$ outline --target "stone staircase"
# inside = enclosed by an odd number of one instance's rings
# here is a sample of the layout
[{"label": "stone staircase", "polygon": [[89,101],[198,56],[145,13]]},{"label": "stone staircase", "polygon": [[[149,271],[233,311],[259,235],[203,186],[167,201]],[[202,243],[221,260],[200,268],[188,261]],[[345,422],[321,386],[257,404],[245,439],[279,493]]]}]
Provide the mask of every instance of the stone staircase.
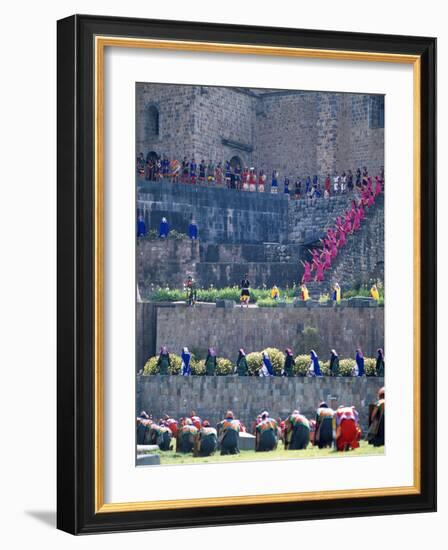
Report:
[{"label": "stone staircase", "polygon": [[312,298],[318,299],[321,294],[330,293],[333,283],[338,282],[341,287],[343,296],[344,291],[359,285],[371,284],[379,280],[384,281],[384,195],[380,195],[377,199],[374,206],[366,210],[366,217],[361,223],[361,229],[354,234],[348,235],[345,247],[341,249],[331,268],[325,272],[325,280],[321,282],[309,282],[307,287]]}]

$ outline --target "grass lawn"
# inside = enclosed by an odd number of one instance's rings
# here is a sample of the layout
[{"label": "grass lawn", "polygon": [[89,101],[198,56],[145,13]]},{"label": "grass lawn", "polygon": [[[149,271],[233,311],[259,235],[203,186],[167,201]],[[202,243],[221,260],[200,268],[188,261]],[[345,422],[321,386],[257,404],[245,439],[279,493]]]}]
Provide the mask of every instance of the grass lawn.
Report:
[{"label": "grass lawn", "polygon": [[311,445],[305,450],[288,451],[283,449],[281,442],[276,450],[271,452],[240,451],[240,455],[230,455],[220,456],[219,452],[212,456],[208,457],[194,457],[190,454],[181,454],[174,451],[158,451],[154,454],[159,454],[161,459],[161,464],[165,465],[211,463],[233,462],[250,461],[292,459],[329,458],[330,457],[354,457],[384,454],[384,447],[375,447],[362,440],[358,449],[345,452],[337,452],[332,449],[319,449]]}]

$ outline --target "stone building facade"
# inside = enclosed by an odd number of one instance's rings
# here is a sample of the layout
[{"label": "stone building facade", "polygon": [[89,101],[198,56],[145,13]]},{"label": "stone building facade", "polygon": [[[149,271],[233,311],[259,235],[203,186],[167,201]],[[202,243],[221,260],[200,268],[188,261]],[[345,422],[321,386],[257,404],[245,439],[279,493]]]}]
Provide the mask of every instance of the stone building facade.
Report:
[{"label": "stone building facade", "polygon": [[371,174],[376,174],[384,163],[384,97],[376,95],[280,90],[269,90],[162,84],[136,83],[136,153],[154,153],[182,160],[184,156],[191,159],[219,162],[234,159],[243,165],[263,168],[269,175],[274,169],[279,170],[282,179],[286,176],[293,178],[317,174],[323,180],[326,174],[367,166]]}]

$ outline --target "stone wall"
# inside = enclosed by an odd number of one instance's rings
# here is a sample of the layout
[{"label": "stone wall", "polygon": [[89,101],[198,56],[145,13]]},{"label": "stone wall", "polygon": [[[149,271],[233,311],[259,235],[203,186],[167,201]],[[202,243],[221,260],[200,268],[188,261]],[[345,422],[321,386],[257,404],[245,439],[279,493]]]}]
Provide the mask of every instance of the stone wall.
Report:
[{"label": "stone wall", "polygon": [[376,202],[375,208],[368,210],[361,229],[357,234],[348,237],[346,246],[343,253],[336,260],[329,275],[329,280],[336,281],[342,281],[346,287],[355,287],[364,284],[380,281],[384,284],[384,244],[385,240],[384,229],[384,196],[380,196]]},{"label": "stone wall", "polygon": [[[236,89],[231,88],[162,84],[136,83],[136,145],[137,153],[141,151],[146,155],[150,151],[182,160],[185,155],[190,160],[193,156],[198,164],[203,159],[207,162],[211,159],[216,162],[224,162],[237,154],[243,163],[248,165],[252,162],[253,136],[256,98],[253,94],[241,92]],[[154,136],[148,127],[148,108],[155,105],[159,113],[159,134]],[[225,146],[223,139],[231,144]]]},{"label": "stone wall", "polygon": [[181,288],[188,275],[192,275],[199,287],[207,288],[211,285],[217,288],[239,285],[244,275],[248,272],[252,287],[260,288],[264,285],[270,287],[276,284],[281,287],[291,286],[299,280],[301,271],[299,261],[305,252],[301,245],[285,245],[264,243],[260,244],[212,244],[188,240],[161,240],[139,239],[137,243],[137,279],[143,299],[148,298],[151,287],[164,286]]},{"label": "stone wall", "polygon": [[[282,90],[258,90],[216,87],[138,83],[136,87],[136,151],[146,154],[151,151],[180,160],[186,155],[189,160],[193,155],[198,163],[201,159],[219,162],[238,156],[244,165],[262,168],[270,175],[274,169],[279,170],[281,182],[285,176],[293,178],[316,174],[323,180],[327,173],[342,172],[366,165],[374,176],[384,164],[384,128],[372,127],[370,117],[373,101],[381,101],[381,97],[365,94],[332,93]],[[151,107],[158,109],[159,133],[155,136],[149,120]]]},{"label": "stone wall", "polygon": [[246,352],[259,351],[269,347],[284,349],[291,346],[295,354],[310,352],[304,346],[303,330],[307,327],[317,328],[321,341],[316,350],[322,358],[328,358],[330,349],[335,348],[341,357],[354,357],[356,348],[361,346],[366,356],[375,356],[378,348],[384,348],[384,309],[380,307],[354,308],[350,307],[280,308],[254,308],[244,309],[237,307],[230,309],[218,308],[213,305],[205,307],[198,306],[191,308],[180,306],[157,308],[157,321],[156,338],[157,350],[164,344],[170,350],[179,354],[182,347],[187,346],[196,353],[204,356],[209,345],[214,347],[219,355],[235,361],[239,348],[244,348]]},{"label": "stone wall", "polygon": [[362,285],[370,285],[374,282],[380,282],[384,284],[384,244],[385,240],[384,229],[384,196],[380,195],[377,199],[374,207],[366,210],[366,218],[362,223],[361,229],[357,233],[348,236],[346,245],[334,262],[330,270],[325,273],[325,281],[320,283],[312,282],[307,285],[309,291],[315,295],[324,292],[328,292],[329,285],[337,281],[341,285],[343,298],[345,289],[356,288]]},{"label": "stone wall", "polygon": [[306,245],[317,242],[321,238],[329,227],[333,226],[337,217],[342,215],[348,209],[353,198],[352,194],[333,196],[328,199],[302,200],[291,200],[289,204],[288,217],[289,225],[288,229],[290,242]]},{"label": "stone wall", "polygon": [[200,259],[200,254],[199,241],[183,240],[160,240],[138,239],[136,249],[136,260],[137,280],[141,294],[144,300],[151,287],[165,286],[182,288],[188,274],[197,277],[196,267]]},{"label": "stone wall", "polygon": [[249,428],[256,417],[262,410],[268,410],[273,417],[285,418],[288,413],[297,408],[309,418],[313,418],[319,402],[326,400],[330,406],[335,408],[339,405],[354,405],[360,413],[361,424],[365,427],[367,422],[369,404],[375,402],[378,389],[384,385],[384,378],[300,378],[218,377],[144,376],[137,376],[136,414],[145,409],[157,419],[166,414],[179,418],[190,414],[193,408],[202,419],[207,419],[214,425],[222,419],[227,409],[231,409],[240,420]]},{"label": "stone wall", "polygon": [[137,207],[144,216],[148,229],[158,229],[162,216],[167,217],[171,227],[179,232],[187,233],[190,220],[194,215],[199,229],[199,238],[205,242],[218,243],[247,243],[282,242],[287,239],[288,215],[288,199],[282,194],[277,195],[242,192],[220,188],[202,187],[193,185],[153,182],[140,184]]}]

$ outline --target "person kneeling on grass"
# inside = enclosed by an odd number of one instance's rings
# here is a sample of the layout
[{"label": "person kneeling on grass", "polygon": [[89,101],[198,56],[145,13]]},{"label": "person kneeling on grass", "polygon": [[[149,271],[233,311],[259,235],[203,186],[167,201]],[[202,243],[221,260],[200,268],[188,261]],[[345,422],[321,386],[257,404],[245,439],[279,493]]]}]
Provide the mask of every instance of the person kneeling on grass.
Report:
[{"label": "person kneeling on grass", "polygon": [[219,441],[221,450],[220,455],[229,455],[239,454],[239,433],[241,431],[241,424],[239,420],[235,419],[232,411],[227,411],[225,418],[218,425]]},{"label": "person kneeling on grass", "polygon": [[329,408],[326,402],[321,402],[316,412],[316,427],[314,444],[318,446],[321,449],[327,447],[331,447],[333,442],[333,419],[334,413],[333,409]]},{"label": "person kneeling on grass", "polygon": [[198,432],[195,439],[194,456],[206,457],[214,454],[217,449],[218,443],[217,430],[209,425],[211,424],[205,419],[201,428]]},{"label": "person kneeling on grass", "polygon": [[151,438],[152,444],[158,445],[159,449],[163,451],[167,451],[170,450],[172,435],[171,430],[166,426],[158,424],[151,424]]},{"label": "person kneeling on grass", "polygon": [[285,449],[290,450],[299,450],[306,449],[310,441],[310,425],[308,419],[303,415],[299,413],[299,410],[294,410],[285,422]]},{"label": "person kneeling on grass", "polygon": [[269,417],[269,413],[266,411],[261,414],[261,421],[256,425],[255,432],[256,439],[255,442],[255,451],[271,451],[277,448],[278,440],[278,425],[276,421]]},{"label": "person kneeling on grass", "polygon": [[384,428],[385,424],[385,389],[383,386],[378,393],[378,399],[373,408],[370,414],[369,422],[369,427],[367,437],[368,443],[376,447],[383,446],[385,441],[385,432]]},{"label": "person kneeling on grass", "polygon": [[176,451],[182,453],[189,453],[193,451],[194,443],[198,430],[192,423],[191,418],[187,418],[183,420],[183,425],[179,429],[178,433],[177,446]]},{"label": "person kneeling on grass", "polygon": [[358,420],[359,416],[357,411],[354,406],[348,407],[342,405],[338,407],[334,416],[333,423],[334,437],[336,441],[336,446],[338,451],[345,451],[358,448],[360,439],[362,434]]}]

